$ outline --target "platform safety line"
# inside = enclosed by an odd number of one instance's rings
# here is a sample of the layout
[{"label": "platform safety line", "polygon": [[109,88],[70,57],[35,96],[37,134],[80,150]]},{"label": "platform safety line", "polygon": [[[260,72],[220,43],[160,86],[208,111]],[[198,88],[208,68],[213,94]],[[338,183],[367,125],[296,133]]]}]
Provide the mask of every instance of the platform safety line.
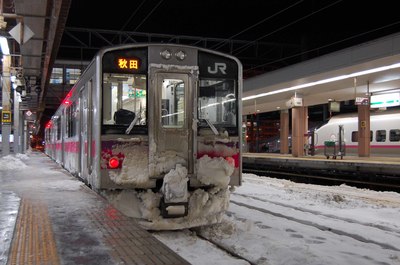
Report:
[{"label": "platform safety line", "polygon": [[23,198],[20,205],[20,209],[17,220],[9,258],[8,265],[60,265],[60,259],[58,255],[53,232],[47,208],[45,204]]}]

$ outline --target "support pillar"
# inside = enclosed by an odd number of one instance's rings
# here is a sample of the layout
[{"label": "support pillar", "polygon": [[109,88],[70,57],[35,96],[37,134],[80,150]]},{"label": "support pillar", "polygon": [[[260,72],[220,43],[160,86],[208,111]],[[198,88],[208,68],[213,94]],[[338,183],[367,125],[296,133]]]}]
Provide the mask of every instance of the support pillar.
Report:
[{"label": "support pillar", "polygon": [[10,142],[9,140],[11,132],[11,121],[5,121],[5,113],[11,113],[10,98],[10,89],[11,91],[10,82],[10,77],[11,55],[3,55],[3,63],[2,86],[2,108],[3,106],[2,115],[2,154],[5,156],[10,154]]},{"label": "support pillar", "polygon": [[305,155],[305,149],[304,149],[306,142],[306,138],[305,134],[307,133],[308,127],[308,108],[303,106],[301,107],[296,107],[292,108],[292,156],[297,157],[301,157]]},{"label": "support pillar", "polygon": [[369,157],[370,155],[370,106],[368,105],[358,105],[358,153],[359,157]]},{"label": "support pillar", "polygon": [[14,104],[13,119],[13,123],[14,129],[13,127],[14,142],[13,149],[14,153],[22,153],[21,150],[21,136],[19,128],[19,121],[20,117],[19,112],[19,97],[17,94],[18,92],[14,89],[13,95],[14,99]]},{"label": "support pillar", "polygon": [[288,142],[289,134],[289,110],[281,110],[280,113],[280,153],[283,154],[289,154],[289,140]]}]

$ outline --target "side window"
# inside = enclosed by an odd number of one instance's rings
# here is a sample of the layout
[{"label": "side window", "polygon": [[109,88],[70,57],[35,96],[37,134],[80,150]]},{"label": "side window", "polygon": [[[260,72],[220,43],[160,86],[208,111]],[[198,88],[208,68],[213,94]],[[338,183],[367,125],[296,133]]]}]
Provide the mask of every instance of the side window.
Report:
[{"label": "side window", "polygon": [[351,136],[351,141],[354,142],[358,142],[358,131],[352,131]]},{"label": "side window", "polygon": [[376,133],[376,142],[385,142],[386,140],[386,130],[377,130]]},{"label": "side window", "polygon": [[[358,131],[352,131],[351,136],[351,141],[354,142],[358,142]],[[372,142],[373,137],[373,133],[371,130],[370,132],[370,142]]]},{"label": "side window", "polygon": [[56,140],[60,140],[61,138],[61,118],[58,118],[56,121]]},{"label": "side window", "polygon": [[391,142],[396,142],[400,141],[400,129],[392,129],[390,130],[390,134],[389,138]]}]

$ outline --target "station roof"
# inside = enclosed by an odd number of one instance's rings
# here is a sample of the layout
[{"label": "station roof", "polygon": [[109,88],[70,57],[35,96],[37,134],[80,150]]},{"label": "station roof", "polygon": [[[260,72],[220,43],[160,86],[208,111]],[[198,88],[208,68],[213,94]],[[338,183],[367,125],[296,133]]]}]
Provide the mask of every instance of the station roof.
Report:
[{"label": "station roof", "polygon": [[[49,87],[49,81],[52,69],[56,60],[89,61],[97,50],[102,47],[121,43],[144,42],[169,42],[196,45],[232,54],[240,59],[244,65],[245,85],[256,84],[260,74],[269,73],[273,76],[281,69],[337,50],[400,31],[400,23],[395,2],[383,0],[378,5],[373,2],[363,2],[362,7],[353,1],[305,0],[266,1],[262,0],[250,1],[244,5],[225,0],[182,1],[178,0],[114,1],[109,5],[97,5],[92,1],[70,0],[0,0],[0,14],[7,23],[6,28],[1,29],[1,35],[7,36],[13,55],[13,67],[22,69],[24,77],[32,87],[31,92],[22,103],[22,107],[37,113],[37,119],[41,120],[44,111],[49,110],[47,117],[54,110],[54,99],[45,96],[54,93]],[[7,33],[19,23],[26,25],[34,34],[27,42],[18,43]],[[372,14],[383,13],[380,19],[373,19]],[[278,106],[267,107],[267,103],[262,111],[268,111]],[[313,77],[305,75],[301,78],[316,78],[316,73],[310,73]],[[250,112],[245,104],[245,113]],[[245,96],[251,90],[246,88]],[[257,90],[257,86],[250,86]],[[262,103],[260,98],[257,104]],[[362,85],[361,78],[358,83]],[[296,82],[294,77],[291,82]]]},{"label": "station roof", "polygon": [[367,95],[400,91],[400,34],[393,34],[381,38],[309,60],[244,80],[243,107],[243,114],[250,114],[268,112],[291,108],[289,102],[292,97],[302,98],[304,107],[327,103],[331,101],[348,101],[367,97]]},{"label": "station roof", "polygon": [[[29,110],[35,113],[39,120],[41,115],[47,104],[44,100],[47,90],[52,68],[57,55],[67,18],[71,0],[2,0],[0,3],[0,16],[7,24],[0,29],[0,35],[7,38],[10,49],[10,56],[11,60],[10,75],[22,76],[21,80],[22,84],[30,88],[30,93],[23,100],[20,104],[20,110]],[[3,73],[3,64],[1,63],[1,72]]]}]

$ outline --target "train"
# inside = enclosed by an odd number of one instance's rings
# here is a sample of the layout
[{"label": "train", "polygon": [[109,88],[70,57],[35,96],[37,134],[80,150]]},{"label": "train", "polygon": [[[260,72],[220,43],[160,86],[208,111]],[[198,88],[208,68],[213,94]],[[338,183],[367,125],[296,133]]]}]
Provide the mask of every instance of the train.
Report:
[{"label": "train", "polygon": [[99,50],[44,128],[45,154],[108,200],[124,213],[138,220],[143,227],[150,230],[179,229],[220,223],[228,207],[230,192],[242,183],[242,160],[241,141],[242,109],[241,104],[243,80],[241,63],[236,57],[208,49],[186,45],[154,43],[142,43],[105,47]]},{"label": "train", "polygon": [[[349,113],[345,114],[339,114],[331,117],[327,123],[314,131],[314,138],[315,154],[326,154],[327,142],[334,142],[337,149],[338,147],[336,154],[342,157],[345,155],[358,155],[358,113]],[[383,111],[371,111],[370,118],[370,154],[377,156],[400,156],[400,111],[397,109],[391,109]]]}]

